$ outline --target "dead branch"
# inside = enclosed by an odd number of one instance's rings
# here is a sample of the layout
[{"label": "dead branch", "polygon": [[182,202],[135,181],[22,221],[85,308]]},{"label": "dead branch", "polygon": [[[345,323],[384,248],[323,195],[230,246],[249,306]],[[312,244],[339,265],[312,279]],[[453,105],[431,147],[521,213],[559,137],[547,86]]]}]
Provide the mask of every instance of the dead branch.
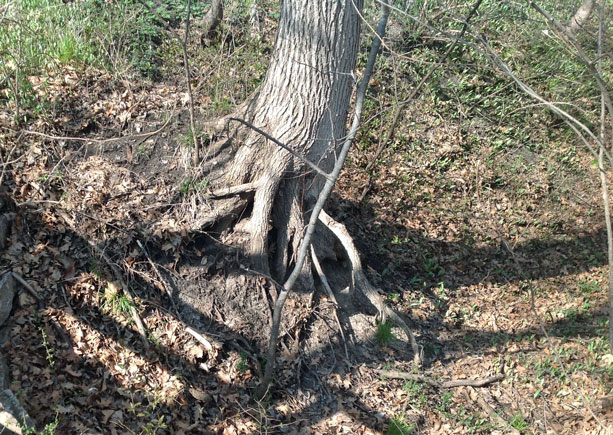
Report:
[{"label": "dead branch", "polygon": [[[608,267],[609,318],[609,347],[613,352],[613,227],[611,217],[607,173],[604,168],[604,146],[600,148],[598,163],[600,176],[607,237]],[[604,18],[605,6],[603,1],[599,8],[599,27],[597,43],[597,54],[598,58],[597,71],[602,76],[602,54],[605,37],[605,29]],[[600,133],[600,138],[603,144],[607,143],[606,130],[606,94],[601,91]],[[613,113],[609,114],[613,117]]]},{"label": "dead branch", "polygon": [[232,117],[227,120],[230,121],[237,121],[251,129],[255,131],[259,134],[270,140],[280,147],[287,151],[293,156],[297,158],[308,166],[320,175],[329,180],[331,176],[324,171],[305,157],[299,154],[288,146],[284,144],[277,139],[267,133],[263,130],[244,120]]},{"label": "dead branch", "polygon": [[166,127],[174,116],[174,108],[171,115],[161,127],[156,130],[150,132],[105,139],[99,139],[79,137],[63,136],[57,136],[29,130],[21,130],[21,133],[29,135],[33,135],[52,140],[77,141],[86,142],[91,142],[97,144],[103,144],[116,142],[121,140],[145,138],[146,139],[159,133]]},{"label": "dead branch", "polygon": [[476,380],[464,379],[444,381],[438,381],[424,374],[416,374],[392,370],[373,370],[378,374],[387,378],[408,380],[425,383],[434,387],[445,389],[455,388],[463,386],[480,387],[484,387],[502,380],[506,378],[504,374],[500,374]]},{"label": "dead branch", "polygon": [[19,274],[15,272],[11,272],[13,277],[35,298],[39,306],[39,307],[43,305],[43,300],[40,296],[28,282],[23,279]]},{"label": "dead branch", "polygon": [[[108,266],[113,274],[116,280],[120,285],[123,291],[130,303],[132,319],[135,323],[145,349],[149,348],[146,331],[142,320],[136,309],[136,303],[130,289],[124,279],[121,271],[117,265],[113,262],[110,259],[101,248],[97,246],[95,242],[86,238],[87,241],[90,246]],[[63,210],[59,209],[58,212],[60,215],[73,231],[77,232],[75,226],[74,220]]]},{"label": "dead branch", "polygon": [[164,278],[159,271],[159,270],[140,241],[141,240],[137,240],[137,243],[141,250],[148,260],[153,269],[160,280],[161,281],[165,291],[170,300],[177,317],[181,319],[179,312],[174,301],[170,287]]},{"label": "dead branch", "polygon": [[0,173],[0,188],[2,187],[3,181],[5,174],[7,166],[19,160],[19,159],[25,155],[23,155],[13,161],[10,161],[10,159],[19,142],[21,135],[17,138],[16,142],[9,152],[6,157],[6,159],[3,159],[2,164],[2,170]]},{"label": "dead branch", "polygon": [[330,299],[333,303],[334,307],[334,314],[335,318],[342,340],[344,348],[346,358],[349,359],[349,356],[345,337],[342,325],[339,319],[337,310],[338,308],[338,303],[334,294],[321,267],[313,245],[311,245],[311,256],[313,264],[323,286],[326,292]]},{"label": "dead branch", "polygon": [[206,350],[210,352],[213,351],[213,347],[211,343],[200,333],[196,331],[192,328],[187,326],[186,331],[190,334],[199,342],[204,346]]},{"label": "dead branch", "polygon": [[511,433],[515,435],[519,435],[521,433],[513,427],[498,414],[492,407],[492,406],[487,403],[478,390],[474,389],[471,385],[470,387],[475,394],[477,402],[482,409],[489,415],[491,419],[495,420],[500,427],[503,427]]},{"label": "dead branch", "polygon": [[182,319],[172,296],[172,293],[170,287],[157,266],[152,260],[147,251],[141,242],[137,239],[137,243],[141,250],[148,260],[153,269],[160,280],[168,297],[169,297],[173,307],[174,315],[186,328],[185,330],[204,346],[207,351],[212,352],[214,346],[219,348],[223,345],[217,341],[205,336],[202,332],[197,331],[192,327],[187,325]]}]

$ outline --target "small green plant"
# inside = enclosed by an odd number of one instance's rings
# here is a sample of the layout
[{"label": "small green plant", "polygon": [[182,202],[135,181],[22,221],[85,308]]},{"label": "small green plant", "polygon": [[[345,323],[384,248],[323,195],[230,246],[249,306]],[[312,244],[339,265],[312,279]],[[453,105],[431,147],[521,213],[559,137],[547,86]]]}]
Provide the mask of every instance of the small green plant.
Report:
[{"label": "small green plant", "polygon": [[237,370],[241,373],[245,373],[249,370],[248,361],[248,356],[245,352],[241,352],[240,355],[240,359],[237,363],[236,366]]},{"label": "small green plant", "polygon": [[600,291],[600,287],[596,281],[591,281],[581,280],[579,283],[579,289],[583,294],[590,295],[593,293],[596,293]]},{"label": "small green plant", "polygon": [[38,431],[36,429],[28,427],[25,423],[25,420],[21,425],[20,423],[21,429],[21,433],[24,435],[54,435],[59,424],[59,412],[56,412],[56,415],[54,421],[45,425],[42,430]]},{"label": "small green plant", "polygon": [[395,337],[392,331],[392,327],[394,326],[392,321],[388,319],[383,323],[378,323],[376,330],[376,339],[378,344],[383,347],[388,346]]},{"label": "small green plant", "polygon": [[393,303],[395,304],[399,302],[400,298],[400,294],[398,293],[392,293],[386,296],[386,301],[389,303]]},{"label": "small green plant", "polygon": [[184,179],[179,188],[180,193],[185,197],[194,192],[201,192],[206,189],[209,181],[205,178],[199,180],[190,177],[185,179]]},{"label": "small green plant", "polygon": [[47,173],[42,175],[39,177],[39,181],[46,182],[59,181],[63,180],[64,176],[62,172],[63,171],[57,170],[56,171]]},{"label": "small green plant", "polygon": [[433,277],[431,278],[437,277],[442,275],[442,270],[438,262],[436,257],[429,257],[422,255],[423,262],[424,266],[424,270],[428,276]]},{"label": "small green plant", "polygon": [[105,289],[103,297],[104,297],[103,308],[109,312],[113,312],[119,314],[129,315],[134,305],[130,298],[122,290],[121,292],[118,285],[114,283],[109,283]]},{"label": "small green plant", "polygon": [[88,268],[91,273],[98,279],[102,278],[103,274],[103,269],[101,264],[99,260],[92,255],[88,258]]},{"label": "small green plant", "polygon": [[413,405],[418,408],[422,408],[427,402],[427,397],[424,393],[422,384],[418,382],[414,381],[407,381],[403,386],[403,390],[407,392],[411,399]]},{"label": "small green plant", "polygon": [[410,434],[414,432],[416,427],[414,423],[409,423],[404,415],[399,415],[394,417],[390,420],[390,424],[387,431],[387,435],[405,435]]},{"label": "small green plant", "polygon": [[47,360],[50,367],[51,368],[53,368],[55,364],[55,357],[52,349],[51,348],[50,344],[48,341],[48,336],[43,326],[41,326],[43,325],[39,326],[39,331],[41,332],[42,340],[42,345],[45,350],[46,356],[46,360]]},{"label": "small green plant", "polygon": [[453,398],[453,393],[451,392],[446,392],[440,395],[438,406],[437,404],[436,408],[444,414],[445,414],[450,410],[450,406],[452,402]]},{"label": "small green plant", "polygon": [[167,425],[164,420],[166,418],[162,415],[155,420],[146,424],[142,429],[141,434],[150,435],[154,435],[160,433],[160,430],[167,429]]},{"label": "small green plant", "polygon": [[518,413],[513,416],[510,422],[511,427],[512,427],[521,432],[525,432],[528,428],[529,426],[523,416],[519,411]]}]

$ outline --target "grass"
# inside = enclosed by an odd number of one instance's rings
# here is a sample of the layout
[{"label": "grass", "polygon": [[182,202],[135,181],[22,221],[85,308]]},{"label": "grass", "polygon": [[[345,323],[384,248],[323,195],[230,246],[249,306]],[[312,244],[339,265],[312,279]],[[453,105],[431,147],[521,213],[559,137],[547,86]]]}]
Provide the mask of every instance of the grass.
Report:
[{"label": "grass", "polygon": [[[4,90],[0,84],[0,97],[4,96],[20,118],[24,110],[33,109],[41,111],[45,98],[37,94],[30,83],[30,77],[57,73],[68,67],[78,69],[94,67],[110,71],[119,77],[133,77],[137,75],[151,79],[161,78],[160,68],[163,57],[161,50],[163,43],[171,37],[160,17],[175,27],[181,24],[186,14],[185,3],[177,0],[163,0],[153,9],[136,0],[113,0],[103,3],[99,0],[88,0],[67,3],[61,0],[0,0],[0,5],[5,7],[6,15],[0,26],[0,83],[7,83]],[[192,17],[196,20],[204,14],[208,3],[203,0],[193,0],[192,5]]]},{"label": "grass", "polygon": [[389,345],[395,337],[392,331],[392,327],[394,326],[392,321],[388,319],[383,323],[377,324],[375,336],[377,342],[380,346],[385,347]]},{"label": "grass", "polygon": [[510,422],[511,427],[515,428],[516,429],[521,432],[525,432],[529,427],[529,425],[526,421],[521,413],[522,412],[517,412],[512,418]]},{"label": "grass", "polygon": [[134,305],[130,298],[122,291],[116,283],[109,282],[105,290],[103,296],[103,309],[116,314],[122,314],[129,317],[132,309]]},{"label": "grass", "polygon": [[399,415],[392,418],[387,431],[387,435],[406,435],[414,433],[416,426],[414,423],[409,423],[404,415]]}]

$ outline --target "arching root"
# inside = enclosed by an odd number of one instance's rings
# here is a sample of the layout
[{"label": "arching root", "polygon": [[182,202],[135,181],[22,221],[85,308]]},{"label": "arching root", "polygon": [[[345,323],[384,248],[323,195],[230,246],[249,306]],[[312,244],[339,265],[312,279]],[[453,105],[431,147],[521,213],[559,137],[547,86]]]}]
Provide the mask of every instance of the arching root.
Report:
[{"label": "arching root", "polygon": [[362,292],[377,309],[383,321],[389,317],[399,327],[404,331],[408,339],[414,354],[413,362],[420,368],[422,364],[419,348],[414,335],[406,323],[396,311],[386,305],[383,298],[370,283],[364,274],[358,252],[349,233],[344,225],[336,221],[323,210],[319,216],[319,220],[336,236],[341,243],[347,254],[352,266],[352,277],[354,288]]}]

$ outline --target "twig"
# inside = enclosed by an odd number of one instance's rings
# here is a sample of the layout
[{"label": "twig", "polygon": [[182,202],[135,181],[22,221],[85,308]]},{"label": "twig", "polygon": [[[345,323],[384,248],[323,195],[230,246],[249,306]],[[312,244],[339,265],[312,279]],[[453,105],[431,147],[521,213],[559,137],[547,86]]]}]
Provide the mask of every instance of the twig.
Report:
[{"label": "twig", "polygon": [[484,399],[478,390],[474,389],[474,387],[470,386],[477,398],[477,402],[486,413],[493,419],[497,422],[499,426],[504,428],[514,434],[519,435],[520,433],[517,429],[513,427],[498,414]]},{"label": "twig", "polygon": [[35,298],[39,306],[39,307],[43,305],[43,300],[40,296],[28,282],[23,279],[19,274],[15,272],[11,272],[13,277]]},{"label": "twig", "polygon": [[19,142],[21,135],[17,138],[16,142],[9,152],[6,158],[6,160],[3,159],[2,166],[2,170],[0,174],[0,188],[2,187],[3,181],[5,174],[7,165],[14,162],[10,162],[10,157],[11,157]]},{"label": "twig", "polygon": [[572,45],[575,50],[575,52],[586,68],[596,80],[601,93],[601,98],[609,114],[611,122],[610,126],[613,126],[613,104],[608,90],[608,86],[601,73],[593,63],[571,31],[535,2],[533,1],[529,1],[530,6],[531,6],[551,23],[558,32]]},{"label": "twig", "polygon": [[189,102],[188,103],[190,119],[190,125],[192,137],[194,144],[194,153],[192,157],[193,166],[197,166],[199,162],[200,146],[196,133],[194,112],[193,95],[191,85],[191,80],[189,68],[189,60],[187,50],[187,45],[189,37],[191,8],[191,0],[187,0],[187,10],[184,39],[181,44],[183,53],[185,76]]},{"label": "twig", "polygon": [[451,380],[442,382],[435,380],[428,376],[421,374],[416,374],[392,370],[373,370],[378,374],[388,378],[410,380],[425,383],[438,388],[449,389],[463,386],[480,387],[484,387],[496,382],[498,382],[506,378],[503,373],[480,379],[473,380],[467,379]]},{"label": "twig", "polygon": [[318,259],[313,245],[311,245],[311,257],[316,271],[324,288],[330,299],[333,303],[334,307],[334,315],[343,343],[346,358],[349,360],[349,355],[347,347],[346,340],[343,329],[342,325],[339,319],[337,310],[338,308],[338,303],[334,294],[329,284],[321,266]]},{"label": "twig", "polygon": [[[161,281],[165,290],[165,291],[169,298],[173,307],[174,313],[176,317],[181,323],[186,324],[181,317],[180,313],[172,296],[172,293],[168,284],[156,265],[150,257],[147,251],[141,242],[137,240],[138,245]],[[186,331],[190,334],[205,347],[205,349],[209,352],[213,350],[213,346],[210,340],[204,337],[204,334],[200,333],[190,326],[186,326]],[[220,343],[216,342],[215,343],[217,347],[221,347]]]},{"label": "twig", "polygon": [[111,269],[116,279],[120,284],[124,292],[130,303],[130,309],[132,318],[135,323],[145,349],[149,348],[146,331],[142,320],[136,309],[136,303],[131,291],[123,278],[122,274],[118,267],[111,261],[105,253],[96,246],[94,242],[88,240],[89,244],[97,251],[99,255],[107,264]]},{"label": "twig", "polygon": [[[387,144],[392,140],[402,112],[404,107],[415,98],[432,74],[442,65],[464,35],[469,26],[470,19],[474,16],[483,0],[477,0],[473,7],[470,11],[466,18],[460,33],[453,41],[441,58],[440,61],[436,62],[422,78],[417,86],[413,90],[407,99],[396,106],[395,113],[385,138],[381,138],[374,156],[367,165],[365,169],[368,173],[377,162]],[[371,189],[373,176],[371,173],[359,199],[359,203],[363,200]]]},{"label": "twig", "polygon": [[593,417],[604,430],[606,427],[603,423],[597,416],[590,405],[590,401],[588,399],[572,378],[566,369],[566,367],[561,358],[558,349],[552,344],[549,336],[536,309],[534,293],[532,286],[529,290],[530,294],[531,309],[542,333],[546,339],[551,352],[555,355],[555,359],[558,363],[562,372],[576,391],[578,392],[585,406]]},{"label": "twig", "polygon": [[232,117],[227,119],[230,121],[235,121],[239,122],[260,134],[288,152],[306,164],[320,175],[327,179],[331,179],[331,175],[327,173],[320,168],[316,165],[292,149],[288,146],[284,144],[277,139],[267,133],[263,130],[242,119]]},{"label": "twig", "polygon": [[146,139],[160,132],[168,125],[174,114],[174,111],[173,113],[160,128],[151,132],[144,133],[105,139],[98,139],[78,137],[62,136],[57,136],[29,130],[22,130],[21,132],[25,134],[38,136],[53,140],[77,141],[88,142],[99,144],[112,143],[112,142],[121,141],[128,139],[144,138]]},{"label": "twig", "polygon": [[[274,286],[279,288],[280,292],[284,290],[283,285],[278,282],[270,275],[256,270],[250,269],[240,264],[240,269],[252,274],[258,275],[263,277],[272,282]],[[268,309],[269,319],[271,326],[273,322],[273,310],[268,302],[267,298],[265,298]],[[276,295],[276,290],[275,293]]]},{"label": "twig", "polygon": [[201,334],[190,327],[186,327],[186,331],[190,334],[205,347],[206,350],[210,352],[213,351],[213,347],[211,343]]},{"label": "twig", "polygon": [[[613,352],[613,229],[610,210],[609,192],[607,174],[604,168],[604,152],[606,141],[606,103],[605,92],[601,91],[600,135],[600,138],[603,145],[600,149],[598,163],[600,176],[602,196],[603,201],[607,239],[608,265],[608,282],[609,304],[609,348]],[[599,8],[599,27],[597,49],[598,59],[597,72],[602,75],[602,51],[605,34],[604,21],[604,1]],[[613,113],[609,114],[613,117]]]},{"label": "twig", "polygon": [[148,260],[153,269],[162,283],[165,291],[170,300],[174,310],[177,317],[181,320],[181,317],[174,301],[171,290],[169,286],[157,267],[150,257],[148,253],[140,241],[141,240],[137,240],[137,243],[141,250]]}]

